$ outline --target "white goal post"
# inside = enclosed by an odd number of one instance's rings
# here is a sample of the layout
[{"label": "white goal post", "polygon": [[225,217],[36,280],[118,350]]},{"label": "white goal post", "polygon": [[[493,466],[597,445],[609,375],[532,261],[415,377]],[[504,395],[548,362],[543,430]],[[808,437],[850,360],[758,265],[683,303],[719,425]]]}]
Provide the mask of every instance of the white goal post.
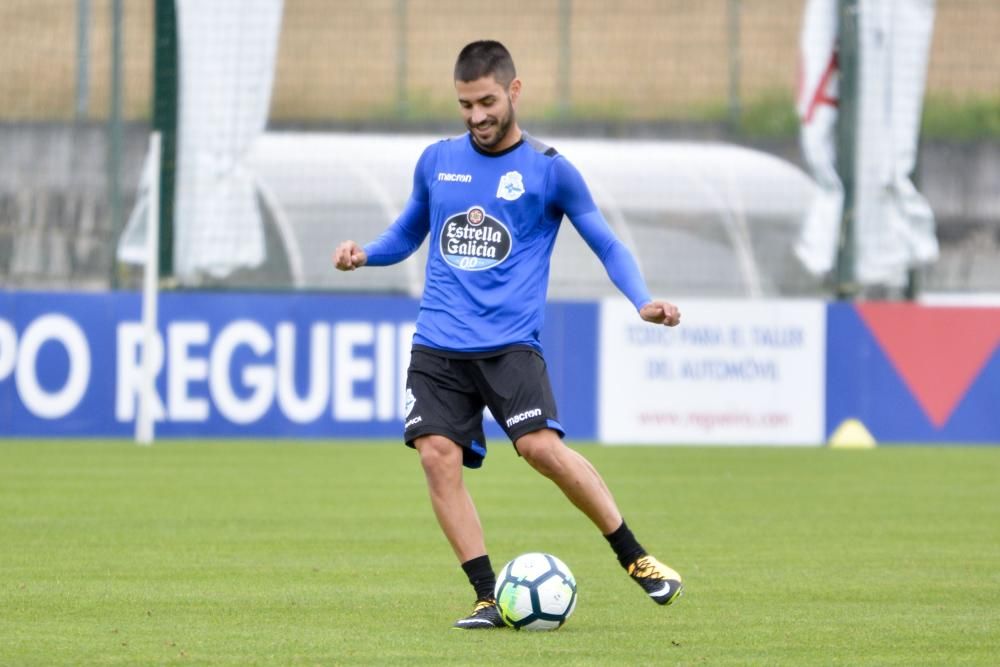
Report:
[{"label": "white goal post", "polygon": [[140,445],[151,445],[155,437],[155,416],[152,411],[156,401],[155,379],[156,372],[154,348],[157,343],[158,310],[159,257],[160,173],[161,133],[154,131],[150,136],[149,161],[151,166],[146,213],[145,254],[141,314],[142,336],[138,407],[135,425],[135,442]]}]

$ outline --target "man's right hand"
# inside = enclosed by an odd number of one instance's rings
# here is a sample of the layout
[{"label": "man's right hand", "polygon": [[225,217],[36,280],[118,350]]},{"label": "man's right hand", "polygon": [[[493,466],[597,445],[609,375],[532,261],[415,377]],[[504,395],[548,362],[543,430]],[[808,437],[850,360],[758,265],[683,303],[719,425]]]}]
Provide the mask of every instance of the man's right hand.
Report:
[{"label": "man's right hand", "polygon": [[367,257],[362,247],[353,241],[345,241],[338,246],[333,255],[334,264],[337,269],[343,271],[351,271],[365,265]]}]

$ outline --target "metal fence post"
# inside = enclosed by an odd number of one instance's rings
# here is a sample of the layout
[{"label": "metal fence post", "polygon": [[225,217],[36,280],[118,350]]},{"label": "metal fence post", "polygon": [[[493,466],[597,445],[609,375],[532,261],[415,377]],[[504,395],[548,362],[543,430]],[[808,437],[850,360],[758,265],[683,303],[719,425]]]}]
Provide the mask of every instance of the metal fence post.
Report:
[{"label": "metal fence post", "polygon": [[855,221],[856,217],[856,154],[859,84],[859,0],[839,0],[839,27],[838,64],[840,74],[838,104],[836,169],[843,185],[844,193],[843,208],[837,253],[835,274],[837,298],[846,299],[857,295],[859,291],[855,273],[856,251]]},{"label": "metal fence post", "polygon": [[179,82],[180,78],[176,10],[174,0],[156,0],[154,27],[154,76],[152,112],[153,130],[161,132],[161,149],[159,171],[159,275],[161,279],[168,279],[173,276],[174,243],[174,229],[173,220],[176,167]]},{"label": "metal fence post", "polygon": [[405,118],[409,114],[408,85],[408,45],[407,40],[408,34],[408,13],[407,0],[396,0],[395,8],[397,29],[396,68],[396,103],[398,116]]},{"label": "metal fence post", "polygon": [[557,73],[558,80],[556,88],[558,97],[557,102],[557,110],[560,116],[567,116],[571,109],[571,62],[572,58],[571,35],[571,27],[573,8],[572,0],[559,0],[559,47]]},{"label": "metal fence post", "polygon": [[90,29],[91,7],[90,0],[77,0],[77,38],[76,79],[75,116],[77,120],[84,120],[89,114],[89,103],[90,45]]},{"label": "metal fence post", "polygon": [[729,77],[729,95],[728,114],[730,126],[734,130],[739,130],[741,123],[741,75],[742,63],[741,40],[741,20],[742,0],[729,0],[728,7]]},{"label": "metal fence post", "polygon": [[[123,0],[112,0],[110,95],[108,123],[108,153],[107,157],[109,209],[110,214],[112,238],[117,240],[124,228],[121,176],[123,141],[122,99],[123,95],[122,61],[123,57]],[[117,287],[119,282],[117,262],[112,262],[111,281],[112,287]]]}]

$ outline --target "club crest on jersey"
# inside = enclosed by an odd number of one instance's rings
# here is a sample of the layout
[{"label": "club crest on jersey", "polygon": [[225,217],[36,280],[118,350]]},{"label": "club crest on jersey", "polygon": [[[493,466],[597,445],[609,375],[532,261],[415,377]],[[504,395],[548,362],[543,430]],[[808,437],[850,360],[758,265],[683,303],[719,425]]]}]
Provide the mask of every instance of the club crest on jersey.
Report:
[{"label": "club crest on jersey", "polygon": [[500,264],[509,256],[512,245],[512,238],[508,229],[503,223],[487,214],[482,206],[473,206],[466,211],[451,215],[442,226],[439,241],[440,254],[448,264],[458,269],[469,271],[478,271],[488,269]]},{"label": "club crest on jersey", "polygon": [[496,196],[508,201],[513,201],[518,199],[525,191],[522,175],[517,171],[509,171],[500,178]]},{"label": "club crest on jersey", "polygon": [[410,387],[406,387],[405,404],[405,414],[408,418],[416,403],[416,399]]}]

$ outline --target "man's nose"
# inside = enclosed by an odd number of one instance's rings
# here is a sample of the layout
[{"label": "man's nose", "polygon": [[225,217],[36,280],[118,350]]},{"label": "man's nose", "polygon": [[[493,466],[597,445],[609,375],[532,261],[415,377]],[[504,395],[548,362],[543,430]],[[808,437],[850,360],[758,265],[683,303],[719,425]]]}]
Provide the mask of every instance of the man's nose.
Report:
[{"label": "man's nose", "polygon": [[470,120],[473,125],[477,125],[483,122],[487,118],[487,114],[485,112],[482,108],[477,106],[471,110]]}]

